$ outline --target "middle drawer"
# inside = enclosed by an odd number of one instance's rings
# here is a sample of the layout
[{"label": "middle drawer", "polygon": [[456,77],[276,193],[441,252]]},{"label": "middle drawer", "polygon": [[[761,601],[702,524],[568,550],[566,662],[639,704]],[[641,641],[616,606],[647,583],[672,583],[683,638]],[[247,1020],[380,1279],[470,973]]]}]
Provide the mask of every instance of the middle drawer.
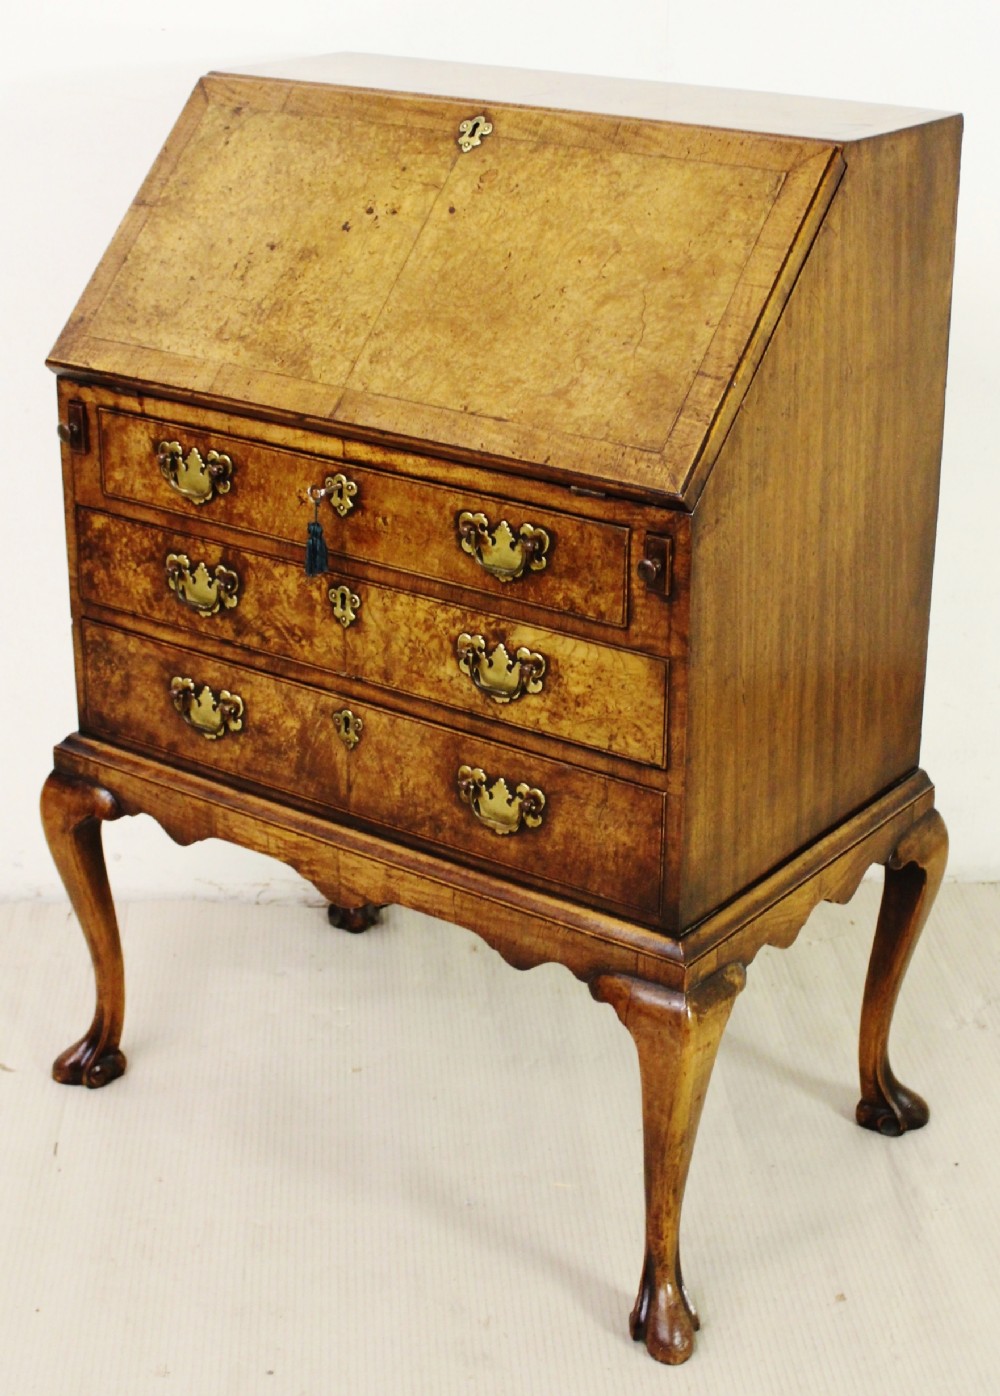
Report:
[{"label": "middle drawer", "polygon": [[390,690],[410,694],[516,728],[524,728],[654,766],[664,765],[667,706],[667,664],[664,660],[588,641],[338,573],[308,578],[299,564],[82,508],[77,510],[78,574],[82,601],[302,663]]}]

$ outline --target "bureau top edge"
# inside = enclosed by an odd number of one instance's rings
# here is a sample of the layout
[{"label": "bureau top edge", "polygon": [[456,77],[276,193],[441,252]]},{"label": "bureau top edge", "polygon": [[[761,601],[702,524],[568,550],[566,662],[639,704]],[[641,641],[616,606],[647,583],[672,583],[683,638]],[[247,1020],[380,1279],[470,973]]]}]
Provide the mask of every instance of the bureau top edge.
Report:
[{"label": "bureau top edge", "polygon": [[548,109],[602,114],[780,136],[794,136],[842,144],[870,138],[953,116],[951,111],[861,101],[686,84],[615,76],[549,71],[365,53],[345,52],[294,58],[278,62],[225,68],[212,76],[244,76],[462,98]]}]

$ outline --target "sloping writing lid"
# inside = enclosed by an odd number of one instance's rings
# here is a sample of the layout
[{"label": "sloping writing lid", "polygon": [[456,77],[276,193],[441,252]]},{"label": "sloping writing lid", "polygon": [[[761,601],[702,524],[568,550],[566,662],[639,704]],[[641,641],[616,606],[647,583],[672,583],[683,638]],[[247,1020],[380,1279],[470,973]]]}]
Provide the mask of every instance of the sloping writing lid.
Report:
[{"label": "sloping writing lid", "polygon": [[[489,455],[589,483],[690,503],[758,361],[843,170],[838,149],[827,142],[494,104],[481,111],[469,102],[270,79],[212,76],[200,82],[52,354],[52,366],[417,441],[454,453]],[[460,124],[481,115],[492,129],[468,150],[459,146]]]}]

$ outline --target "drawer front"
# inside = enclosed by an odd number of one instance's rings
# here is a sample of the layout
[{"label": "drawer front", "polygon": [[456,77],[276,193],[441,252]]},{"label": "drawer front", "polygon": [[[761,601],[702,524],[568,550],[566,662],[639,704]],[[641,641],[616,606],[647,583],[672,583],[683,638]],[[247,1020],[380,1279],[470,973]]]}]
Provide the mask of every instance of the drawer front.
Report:
[{"label": "drawer front", "polygon": [[85,601],[312,665],[397,692],[408,693],[517,728],[524,728],[651,765],[664,764],[667,690],[666,662],[335,573],[309,579],[301,566],[244,549],[200,541],[196,536],[129,522],[117,516],[81,509],[77,514],[80,591]]},{"label": "drawer front", "polygon": [[135,502],[188,516],[210,516],[213,524],[304,544],[313,509],[304,500],[304,491],[341,475],[345,478],[319,506],[326,540],[332,559],[347,557],[489,593],[521,605],[537,606],[622,628],[626,625],[629,529],[424,480],[386,473],[341,460],[297,452],[233,437],[101,408],[99,417],[102,487],[108,499]]},{"label": "drawer front", "polygon": [[86,729],[106,737],[137,743],[198,768],[212,770],[338,811],[404,835],[458,860],[512,871],[536,883],[567,890],[653,920],[659,909],[664,798],[661,793],[519,752],[515,747],[488,741],[352,700],[349,695],[280,679],[212,657],[85,621],[81,627]]}]

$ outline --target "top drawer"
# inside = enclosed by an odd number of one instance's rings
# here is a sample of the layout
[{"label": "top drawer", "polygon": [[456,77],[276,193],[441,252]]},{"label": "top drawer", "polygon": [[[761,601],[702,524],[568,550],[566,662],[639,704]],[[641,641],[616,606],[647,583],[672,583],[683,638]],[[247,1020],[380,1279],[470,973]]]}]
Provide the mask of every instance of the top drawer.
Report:
[{"label": "top drawer", "polygon": [[332,493],[319,507],[330,556],[348,557],[621,628],[627,625],[628,528],[433,482],[378,471],[346,461],[284,449],[232,435],[199,432],[189,427],[103,408],[98,412],[102,487],[108,499],[141,504],[190,517],[204,517],[232,529],[304,544],[312,511],[303,493],[330,480]]}]

